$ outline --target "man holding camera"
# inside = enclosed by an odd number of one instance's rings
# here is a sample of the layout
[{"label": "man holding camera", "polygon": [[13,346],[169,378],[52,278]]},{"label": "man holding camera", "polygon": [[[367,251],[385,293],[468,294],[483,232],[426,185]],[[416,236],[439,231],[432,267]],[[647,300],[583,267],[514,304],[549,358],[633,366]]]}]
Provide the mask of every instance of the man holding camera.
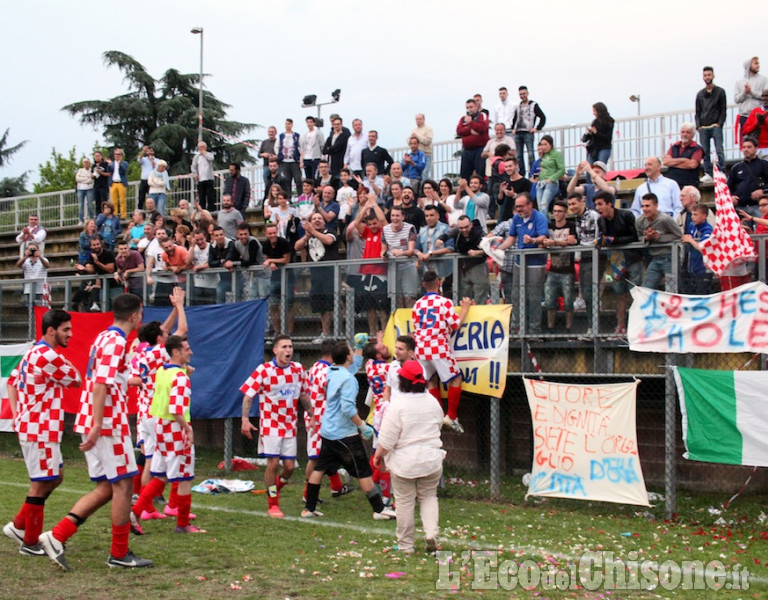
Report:
[{"label": "man holding camera", "polygon": [[22,269],[24,279],[38,279],[36,283],[25,284],[24,291],[26,299],[25,304],[31,302],[35,304],[39,304],[42,298],[43,292],[44,280],[47,276],[47,269],[50,265],[48,260],[41,255],[37,243],[30,241],[27,245],[23,255],[17,261],[16,266]]}]

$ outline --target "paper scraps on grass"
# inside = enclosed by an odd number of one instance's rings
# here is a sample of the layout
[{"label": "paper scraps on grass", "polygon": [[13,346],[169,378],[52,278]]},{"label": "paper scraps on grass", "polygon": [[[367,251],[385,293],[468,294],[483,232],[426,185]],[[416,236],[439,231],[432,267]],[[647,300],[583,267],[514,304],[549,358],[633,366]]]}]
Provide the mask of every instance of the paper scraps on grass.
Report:
[{"label": "paper scraps on grass", "polygon": [[232,493],[243,492],[248,492],[254,489],[254,481],[238,480],[214,479],[208,479],[193,487],[192,491],[204,494]]},{"label": "paper scraps on grass", "polygon": [[385,574],[385,577],[395,579],[397,579],[406,575],[406,573],[404,572],[393,572]]}]

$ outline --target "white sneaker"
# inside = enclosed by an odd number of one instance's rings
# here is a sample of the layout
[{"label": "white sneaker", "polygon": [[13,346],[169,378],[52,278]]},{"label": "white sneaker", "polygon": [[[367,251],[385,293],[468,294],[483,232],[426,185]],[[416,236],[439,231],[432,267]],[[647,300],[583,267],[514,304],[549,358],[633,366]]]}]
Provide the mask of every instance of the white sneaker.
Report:
[{"label": "white sneaker", "polygon": [[94,302],[91,306],[90,308],[90,312],[101,312],[101,310],[99,304]]},{"label": "white sneaker", "polygon": [[47,531],[39,535],[39,542],[43,549],[53,563],[64,571],[69,571],[69,567],[65,558],[65,544],[62,543],[55,538],[52,531]]},{"label": "white sneaker", "polygon": [[21,530],[15,527],[12,521],[4,526],[2,530],[4,535],[13,541],[23,545],[24,542],[24,530]]},{"label": "white sneaker", "polygon": [[459,423],[458,419],[453,420],[447,415],[445,415],[443,421],[443,425],[451,429],[455,432],[459,434],[463,434],[464,430],[460,423]]},{"label": "white sneaker", "polygon": [[390,508],[385,508],[380,512],[373,512],[373,520],[392,520],[396,519],[396,514],[394,510]]},{"label": "white sneaker", "polygon": [[325,514],[321,512],[316,510],[315,511],[311,511],[307,509],[303,509],[301,513],[301,518],[312,518],[321,517]]},{"label": "white sneaker", "polygon": [[713,183],[714,181],[713,177],[708,174],[706,174],[699,179],[700,183]]}]

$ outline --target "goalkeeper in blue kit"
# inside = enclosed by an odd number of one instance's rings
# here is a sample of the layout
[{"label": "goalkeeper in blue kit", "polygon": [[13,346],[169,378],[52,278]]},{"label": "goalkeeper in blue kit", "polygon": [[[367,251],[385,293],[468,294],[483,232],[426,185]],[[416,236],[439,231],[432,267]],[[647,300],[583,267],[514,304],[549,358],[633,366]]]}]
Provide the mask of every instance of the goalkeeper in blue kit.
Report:
[{"label": "goalkeeper in blue kit", "polygon": [[357,412],[357,399],[359,388],[356,378],[347,368],[353,363],[353,354],[349,345],[343,340],[334,345],[331,356],[334,362],[327,372],[326,405],[320,432],[322,443],[315,469],[310,476],[307,487],[306,507],[302,512],[302,517],[307,518],[322,516],[316,509],[323,476],[327,469],[337,465],[343,466],[352,476],[358,479],[361,488],[366,495],[374,511],[373,518],[379,520],[388,520],[396,518],[394,510],[385,507],[381,494],[372,479],[372,473],[368,454],[361,438],[369,440],[373,437],[373,429],[360,418]]}]

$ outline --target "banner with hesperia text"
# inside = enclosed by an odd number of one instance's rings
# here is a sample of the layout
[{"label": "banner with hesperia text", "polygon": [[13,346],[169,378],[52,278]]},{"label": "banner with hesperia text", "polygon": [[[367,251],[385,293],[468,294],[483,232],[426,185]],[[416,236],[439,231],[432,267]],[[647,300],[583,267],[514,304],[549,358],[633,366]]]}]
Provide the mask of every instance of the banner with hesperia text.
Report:
[{"label": "banner with hesperia text", "polygon": [[636,392],[639,380],[627,383],[584,385],[559,383],[523,378],[532,416],[534,456],[527,495],[557,497],[631,504],[648,506],[649,502],[639,459],[636,435]]},{"label": "banner with hesperia text", "polygon": [[638,286],[631,289],[633,300],[629,313],[628,328],[628,340],[631,351],[669,353],[709,353],[768,352],[768,286],[761,282],[752,282],[731,290],[709,295],[693,296],[663,292]]},{"label": "banner with hesperia text", "polygon": [[[511,314],[511,305],[498,305],[471,306],[465,319],[452,338],[452,350],[462,374],[462,390],[472,393],[501,398],[505,388],[508,362],[509,322]],[[385,330],[383,342],[393,352],[396,338],[400,335],[411,334],[413,327],[411,309],[398,309],[390,317]]]}]

